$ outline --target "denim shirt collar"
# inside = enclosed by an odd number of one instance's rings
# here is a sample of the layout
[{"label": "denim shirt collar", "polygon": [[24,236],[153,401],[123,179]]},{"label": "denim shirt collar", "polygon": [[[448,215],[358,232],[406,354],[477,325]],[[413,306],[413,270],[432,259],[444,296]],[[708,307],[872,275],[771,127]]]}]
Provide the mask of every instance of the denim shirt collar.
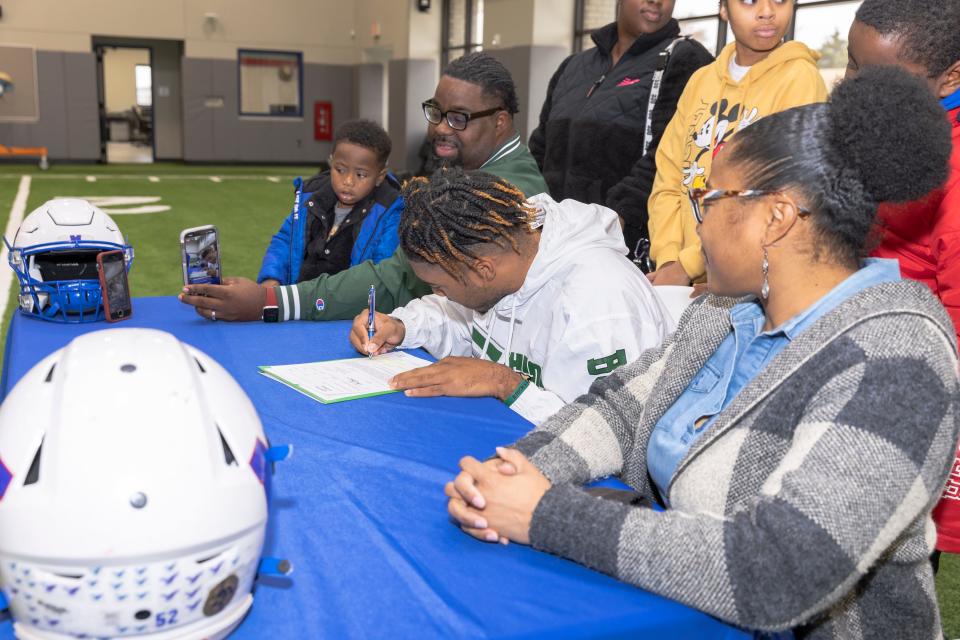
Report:
[{"label": "denim shirt collar", "polygon": [[731,323],[735,331],[741,332],[745,329],[752,328],[753,335],[776,336],[783,336],[792,341],[801,332],[848,298],[865,289],[878,284],[901,280],[899,263],[892,259],[868,258],[861,262],[861,268],[833,288],[830,292],[806,309],[772,330],[760,332],[765,318],[762,306],[757,298],[734,306],[730,313]]}]

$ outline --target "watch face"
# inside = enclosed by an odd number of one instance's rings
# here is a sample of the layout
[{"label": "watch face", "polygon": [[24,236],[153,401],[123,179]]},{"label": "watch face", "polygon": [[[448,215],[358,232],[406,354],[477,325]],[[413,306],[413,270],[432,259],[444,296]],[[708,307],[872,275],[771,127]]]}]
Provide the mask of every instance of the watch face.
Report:
[{"label": "watch face", "polygon": [[279,318],[279,307],[265,307],[263,310],[263,322],[277,322]]}]

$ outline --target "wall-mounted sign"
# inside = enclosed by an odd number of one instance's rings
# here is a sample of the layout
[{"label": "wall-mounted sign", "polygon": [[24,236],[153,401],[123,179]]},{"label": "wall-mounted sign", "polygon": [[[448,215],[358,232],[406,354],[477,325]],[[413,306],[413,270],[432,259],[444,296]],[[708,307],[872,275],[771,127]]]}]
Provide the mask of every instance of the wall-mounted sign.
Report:
[{"label": "wall-mounted sign", "polygon": [[332,141],[333,137],[333,124],[332,103],[328,102],[319,101],[314,104],[314,138],[318,141]]}]

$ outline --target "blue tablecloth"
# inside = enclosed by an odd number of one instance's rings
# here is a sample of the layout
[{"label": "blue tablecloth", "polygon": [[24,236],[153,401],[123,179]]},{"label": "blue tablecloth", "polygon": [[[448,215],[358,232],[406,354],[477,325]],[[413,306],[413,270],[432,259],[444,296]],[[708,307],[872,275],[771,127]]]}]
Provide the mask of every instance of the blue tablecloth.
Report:
[{"label": "blue tablecloth", "polygon": [[[264,578],[257,589],[253,610],[232,638],[395,637],[550,637],[739,638],[747,636],[701,613],[554,556],[513,544],[506,547],[474,541],[449,523],[442,489],[465,454],[487,457],[496,445],[513,441],[531,428],[527,422],[493,399],[413,399],[396,394],[325,406],[257,373],[257,365],[306,362],[352,356],[347,323],[230,323],[205,321],[173,298],[136,298],[133,318],[115,326],[165,329],[214,357],[233,375],[255,403],[272,443],[293,443],[294,457],[276,467],[266,553],[290,559],[296,568],[289,578]],[[0,387],[4,395],[39,360],[83,332],[108,328],[109,324],[59,325],[15,315],[10,328]],[[13,637],[10,620],[0,624],[0,637]]]}]

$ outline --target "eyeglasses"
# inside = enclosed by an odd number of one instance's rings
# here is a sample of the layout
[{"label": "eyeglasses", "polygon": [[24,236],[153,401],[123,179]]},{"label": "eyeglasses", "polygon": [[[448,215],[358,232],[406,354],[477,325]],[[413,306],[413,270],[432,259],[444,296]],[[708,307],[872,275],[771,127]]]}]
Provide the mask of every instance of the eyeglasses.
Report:
[{"label": "eyeglasses", "polygon": [[[688,195],[694,215],[698,223],[702,224],[707,204],[725,198],[751,198],[782,194],[782,191],[774,190],[733,190],[713,189],[696,188],[688,190]],[[812,210],[798,205],[798,210],[801,216],[810,214]]]},{"label": "eyeglasses", "polygon": [[428,122],[435,125],[440,123],[445,117],[447,123],[452,129],[460,131],[465,130],[470,120],[489,116],[495,114],[500,111],[505,111],[505,107],[500,107],[469,113],[455,110],[443,111],[434,103],[430,101],[426,101],[422,103],[424,115]]}]

